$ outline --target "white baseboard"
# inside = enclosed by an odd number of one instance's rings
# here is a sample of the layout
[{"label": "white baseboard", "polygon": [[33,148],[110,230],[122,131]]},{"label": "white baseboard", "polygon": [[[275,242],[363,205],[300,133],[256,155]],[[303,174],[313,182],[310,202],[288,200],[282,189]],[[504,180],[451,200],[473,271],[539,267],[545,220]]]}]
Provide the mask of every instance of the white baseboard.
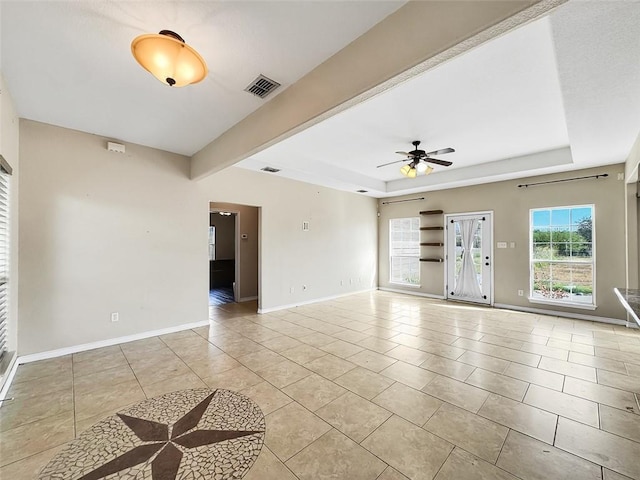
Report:
[{"label": "white baseboard", "polygon": [[431,294],[415,291],[396,289],[384,287],[378,287],[378,290],[390,292],[410,295],[423,297],[443,300],[446,298],[442,295]]},{"label": "white baseboard", "polygon": [[209,320],[197,322],[169,327],[162,329],[155,330],[104,340],[77,345],[18,357],[18,363],[23,364],[41,360],[53,358],[75,353],[134,341],[157,336],[209,325]]},{"label": "white baseboard", "polygon": [[311,300],[273,307],[257,309],[259,314],[263,314],[272,312],[311,304],[335,299],[376,290],[375,286],[374,288],[370,288],[336,295],[313,299]]},{"label": "white baseboard", "polygon": [[628,322],[622,319],[582,314],[570,312],[558,311],[513,305],[496,303],[493,307],[511,310],[542,314],[591,321],[626,326],[634,329],[634,326],[629,324]]},{"label": "white baseboard", "polygon": [[258,296],[252,296],[248,297],[241,297],[238,301],[238,303],[250,301],[257,300],[258,298]]}]

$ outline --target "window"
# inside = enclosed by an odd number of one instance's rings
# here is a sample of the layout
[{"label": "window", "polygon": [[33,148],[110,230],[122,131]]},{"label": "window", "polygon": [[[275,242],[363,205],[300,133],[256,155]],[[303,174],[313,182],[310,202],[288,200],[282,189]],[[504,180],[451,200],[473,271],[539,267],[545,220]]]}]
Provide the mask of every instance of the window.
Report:
[{"label": "window", "polygon": [[210,226],[209,229],[209,260],[214,262],[215,258],[215,237],[216,239],[215,232],[215,226]]},{"label": "window", "polygon": [[595,306],[595,278],[594,209],[592,205],[541,209],[530,210],[530,231],[531,235],[530,264],[531,287],[530,292],[530,300],[554,303],[571,304],[585,306]]},{"label": "window", "polygon": [[419,260],[420,246],[420,236],[419,217],[391,219],[389,224],[390,236],[390,282],[395,283],[409,285],[420,285],[420,264]]},{"label": "window", "polygon": [[8,345],[8,307],[9,267],[9,183],[11,168],[1,155],[0,158],[0,358],[2,358],[7,351]]}]

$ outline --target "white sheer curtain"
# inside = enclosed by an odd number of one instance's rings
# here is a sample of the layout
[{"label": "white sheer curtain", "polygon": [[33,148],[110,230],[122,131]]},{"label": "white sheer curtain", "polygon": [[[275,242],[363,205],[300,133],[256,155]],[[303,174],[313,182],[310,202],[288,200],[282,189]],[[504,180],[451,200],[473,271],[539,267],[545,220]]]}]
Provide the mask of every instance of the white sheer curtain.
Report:
[{"label": "white sheer curtain", "polygon": [[474,235],[478,227],[479,220],[475,219],[468,219],[459,221],[462,238],[462,264],[461,269],[456,279],[456,283],[454,291],[455,296],[478,298],[482,297],[481,289],[477,277],[472,251],[474,239]]}]

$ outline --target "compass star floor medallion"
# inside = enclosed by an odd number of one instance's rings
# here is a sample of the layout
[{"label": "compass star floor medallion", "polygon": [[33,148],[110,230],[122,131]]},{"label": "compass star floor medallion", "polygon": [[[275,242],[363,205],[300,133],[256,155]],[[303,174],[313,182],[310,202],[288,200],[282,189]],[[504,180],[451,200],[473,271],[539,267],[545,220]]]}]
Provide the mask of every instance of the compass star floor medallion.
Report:
[{"label": "compass star floor medallion", "polygon": [[258,406],[249,398],[228,390],[195,389],[174,392],[144,401],[96,424],[70,443],[50,461],[40,474],[40,480],[64,479],[69,480],[127,479],[150,480],[211,479],[221,480],[242,478],[257,458],[263,444],[265,428],[264,416]]}]

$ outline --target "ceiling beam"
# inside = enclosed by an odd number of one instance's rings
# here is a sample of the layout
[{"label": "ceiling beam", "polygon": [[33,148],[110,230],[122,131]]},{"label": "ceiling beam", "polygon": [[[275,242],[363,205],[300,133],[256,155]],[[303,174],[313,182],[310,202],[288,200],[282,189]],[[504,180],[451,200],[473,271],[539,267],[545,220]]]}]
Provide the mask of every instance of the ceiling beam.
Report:
[{"label": "ceiling beam", "polygon": [[350,44],[200,150],[191,158],[191,179],[200,179],[238,162],[349,107],[361,102],[435,66],[535,18],[547,13],[566,0],[502,0],[492,1],[469,0],[465,1],[410,1]]}]

